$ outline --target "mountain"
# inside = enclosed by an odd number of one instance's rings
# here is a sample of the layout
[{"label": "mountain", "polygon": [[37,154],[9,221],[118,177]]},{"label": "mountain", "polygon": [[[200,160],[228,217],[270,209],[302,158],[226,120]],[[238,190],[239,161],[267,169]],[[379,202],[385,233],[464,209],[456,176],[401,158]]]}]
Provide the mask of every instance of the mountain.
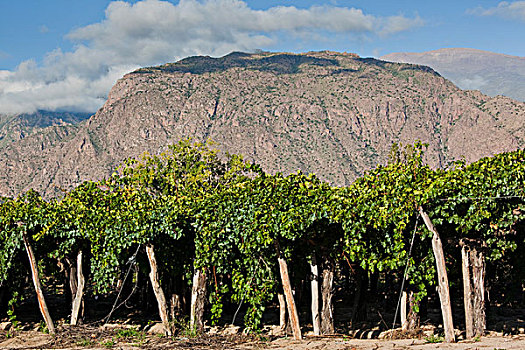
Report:
[{"label": "mountain", "polygon": [[311,52],[302,54],[278,53],[233,53],[222,58],[192,57],[158,67],[143,68],[124,76],[113,87],[104,106],[88,120],[73,127],[51,126],[6,146],[0,152],[0,194],[12,195],[33,187],[50,197],[72,188],[84,180],[96,180],[109,175],[122,160],[146,151],[156,153],[182,138],[191,137],[197,140],[215,140],[218,148],[258,162],[268,172],[312,172],[335,185],[347,185],[366,170],[386,161],[392,142],[411,143],[418,139],[429,144],[425,160],[434,167],[446,167],[449,161],[464,158],[469,162],[497,153],[525,146],[525,103],[502,97],[491,98],[475,91],[463,91],[427,66],[392,63],[346,53]]},{"label": "mountain", "polygon": [[84,120],[89,118],[90,114],[86,113],[59,112],[43,111],[38,111],[34,113],[8,115],[0,114],[0,150],[7,146],[10,143],[15,142],[33,134],[40,132],[43,129],[52,126],[70,126],[75,125]]},{"label": "mountain", "polygon": [[379,59],[388,61],[426,65],[431,67],[445,77],[463,89],[478,90],[490,96],[503,95],[525,102],[525,57],[518,57],[473,49],[459,48],[446,48],[433,51],[418,53],[394,53],[383,56]]}]

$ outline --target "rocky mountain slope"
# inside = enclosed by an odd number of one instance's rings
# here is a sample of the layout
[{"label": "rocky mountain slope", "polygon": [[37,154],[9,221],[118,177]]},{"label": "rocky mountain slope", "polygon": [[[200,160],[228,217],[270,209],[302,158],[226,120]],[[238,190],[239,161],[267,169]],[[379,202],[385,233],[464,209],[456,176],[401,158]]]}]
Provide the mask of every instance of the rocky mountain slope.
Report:
[{"label": "rocky mountain slope", "polygon": [[40,132],[41,130],[50,126],[73,126],[89,118],[90,114],[84,113],[59,112],[43,111],[37,111],[38,112],[28,114],[4,115],[0,113],[0,150],[9,144],[15,142],[33,134]]},{"label": "rocky mountain slope", "polygon": [[518,57],[473,49],[457,48],[447,48],[433,51],[418,53],[393,53],[381,57],[382,60],[397,62],[426,65],[431,67],[445,77],[464,89],[479,90],[485,94],[492,96],[501,95],[507,96],[525,102],[525,57]]},{"label": "rocky mountain slope", "polygon": [[314,52],[303,54],[270,53],[250,54],[234,53],[221,58],[195,57],[158,67],[146,68],[128,74],[118,81],[111,91],[105,105],[86,122],[77,127],[51,126],[38,133],[8,145],[0,150],[0,194],[12,195],[33,187],[49,196],[60,193],[60,188],[69,189],[84,180],[99,179],[111,173],[122,159],[148,151],[155,153],[184,137],[192,137],[197,140],[214,140],[220,149],[257,161],[269,172],[313,172],[337,186],[348,184],[367,169],[386,161],[392,142],[412,143],[416,138],[429,143],[427,162],[436,167],[445,167],[449,161],[463,157],[468,161],[525,146],[525,104],[503,97],[491,98],[476,92],[462,91],[428,67],[408,64],[391,63],[344,53]]}]

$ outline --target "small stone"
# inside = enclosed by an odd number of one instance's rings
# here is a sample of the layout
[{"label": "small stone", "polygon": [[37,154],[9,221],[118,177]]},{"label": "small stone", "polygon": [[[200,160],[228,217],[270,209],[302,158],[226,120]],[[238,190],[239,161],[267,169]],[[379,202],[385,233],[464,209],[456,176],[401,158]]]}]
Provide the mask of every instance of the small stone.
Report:
[{"label": "small stone", "polygon": [[225,334],[230,335],[234,335],[239,333],[240,329],[240,327],[239,326],[229,325],[224,329],[222,333]]},{"label": "small stone", "polygon": [[272,326],[270,325],[264,325],[262,328],[262,333],[265,334],[269,334],[271,332],[272,328]]},{"label": "small stone", "polygon": [[426,337],[432,337],[434,335],[434,331],[432,330],[428,330],[430,331],[423,331],[423,336]]},{"label": "small stone", "polygon": [[156,323],[154,324],[146,330],[147,333],[154,334],[162,334],[162,335],[166,333],[164,326],[162,323]]},{"label": "small stone", "polygon": [[12,326],[12,323],[9,321],[5,322],[1,322],[0,325],[0,330],[5,330],[5,331],[9,330]]},{"label": "small stone", "polygon": [[422,327],[421,328],[422,332],[424,337],[432,337],[435,333],[435,327],[431,325],[426,325]]},{"label": "small stone", "polygon": [[120,328],[121,325],[119,324],[115,324],[107,323],[102,326],[102,329],[106,330]]},{"label": "small stone", "polygon": [[[205,331],[207,333],[211,335],[218,334],[219,332],[219,328],[218,326],[214,326],[212,327],[205,327]],[[209,329],[206,330],[206,328],[207,328]]]},{"label": "small stone", "polygon": [[271,325],[273,326],[270,326],[270,331],[268,333],[269,335],[274,336],[282,336],[284,333],[283,329],[279,326],[275,325]]},{"label": "small stone", "polygon": [[386,339],[388,336],[389,338],[390,332],[391,334],[390,330],[386,330],[386,331],[381,332],[378,337],[378,339]]}]

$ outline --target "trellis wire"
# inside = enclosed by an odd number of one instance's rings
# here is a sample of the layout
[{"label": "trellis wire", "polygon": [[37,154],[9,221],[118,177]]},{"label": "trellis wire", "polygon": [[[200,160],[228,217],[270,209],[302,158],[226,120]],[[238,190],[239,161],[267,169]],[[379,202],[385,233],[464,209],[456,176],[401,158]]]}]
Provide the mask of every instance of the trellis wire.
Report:
[{"label": "trellis wire", "polygon": [[477,197],[460,197],[456,198],[452,197],[439,199],[436,200],[443,201],[450,201],[475,200],[496,199],[517,199],[517,198],[521,199],[525,199],[525,196],[514,195],[511,195],[507,196],[497,196]]},{"label": "trellis wire", "polygon": [[136,289],[136,284],[134,287],[132,291],[128,297],[122,302],[117,306],[117,303],[119,299],[125,283],[133,266],[137,265],[136,264],[136,258],[141,247],[141,245],[139,244],[136,251],[128,261],[129,267],[126,273],[123,281],[121,286],[120,287],[118,294],[114,302],[111,310],[107,316],[100,321],[103,322],[108,322],[111,317],[113,312],[127,302]]},{"label": "trellis wire", "polygon": [[409,266],[409,261],[414,243],[420,214],[418,213],[417,217],[416,218],[415,225],[411,242],[408,255],[405,269],[401,286],[401,288],[397,305],[393,321],[392,329],[391,332],[390,337],[392,337],[395,326],[396,321],[400,306],[405,283]]}]

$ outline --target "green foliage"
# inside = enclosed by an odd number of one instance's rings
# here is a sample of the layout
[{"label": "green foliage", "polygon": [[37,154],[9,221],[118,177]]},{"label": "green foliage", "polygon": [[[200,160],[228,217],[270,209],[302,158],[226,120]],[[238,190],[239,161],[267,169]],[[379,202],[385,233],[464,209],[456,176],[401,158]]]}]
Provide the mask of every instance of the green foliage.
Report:
[{"label": "green foliage", "polygon": [[116,341],[112,339],[113,340],[109,340],[107,341],[101,342],[101,345],[108,349],[110,349],[114,347],[117,343]]},{"label": "green foliage", "polygon": [[186,318],[178,318],[180,319],[176,319],[172,320],[173,328],[179,332],[182,336],[190,338],[195,338],[198,334],[194,327],[191,327],[190,324],[189,320]]},{"label": "green foliage", "polygon": [[[252,331],[260,328],[264,309],[280,289],[278,258],[283,258],[288,262],[292,280],[307,278],[305,268],[314,255],[323,263],[336,264],[341,258],[359,264],[366,272],[387,271],[400,275],[408,262],[408,281],[411,289],[416,291],[416,300],[421,299],[436,277],[428,230],[422,224],[417,210],[421,205],[432,219],[443,239],[456,244],[463,239],[483,247],[492,261],[500,261],[525,241],[517,232],[525,217],[525,152],[521,151],[502,154],[467,165],[458,162],[449,170],[432,170],[422,162],[425,145],[418,143],[408,146],[394,145],[389,163],[372,170],[346,188],[334,188],[311,174],[267,175],[257,166],[234,155],[221,155],[207,145],[184,140],[159,155],[144,154],[139,159],[129,159],[108,179],[98,182],[85,182],[59,200],[45,202],[34,190],[15,198],[0,199],[0,283],[19,295],[23,284],[23,265],[19,258],[24,252],[22,233],[27,234],[47,276],[58,279],[56,261],[73,261],[81,249],[91,270],[85,272],[90,292],[103,295],[114,290],[131,263],[138,265],[138,271],[149,272],[148,260],[135,255],[145,244],[155,247],[162,287],[168,288],[180,280],[188,287],[195,268],[207,271],[212,322],[220,320],[226,303],[243,304],[246,309],[245,324]],[[410,258],[408,254],[413,232],[417,237]],[[14,317],[14,302],[10,306],[10,317]]]},{"label": "green foliage", "polygon": [[11,323],[13,331],[17,331],[19,328],[19,321],[18,321],[16,316],[15,309],[23,300],[23,296],[16,290],[15,290],[12,295],[11,299],[8,302],[8,306],[7,313],[8,319]]},{"label": "green foliage", "polygon": [[[272,176],[262,174],[254,178],[246,178],[210,197],[197,215],[195,226],[199,234],[196,238],[196,266],[205,266],[215,271],[220,276],[231,276],[230,287],[215,286],[215,294],[218,295],[227,291],[231,293],[232,301],[236,303],[244,302],[249,305],[245,318],[246,325],[252,329],[259,328],[265,304],[274,297],[280,278],[278,274],[277,261],[278,255],[290,260],[292,256],[297,260],[304,259],[312,254],[313,245],[309,241],[316,232],[308,230],[316,223],[328,217],[328,203],[332,190],[327,184],[323,183],[314,176],[297,173],[285,177],[280,174]],[[214,319],[218,318],[222,309],[218,306],[212,306]],[[222,284],[225,278],[219,278]],[[216,298],[217,302],[221,302],[221,298]]]},{"label": "green foliage", "polygon": [[123,339],[128,340],[133,340],[137,341],[141,344],[144,340],[146,335],[143,331],[138,331],[137,329],[133,328],[130,328],[126,329],[119,329],[116,334],[116,339],[119,340]]},{"label": "green foliage", "polygon": [[425,342],[428,343],[440,343],[444,342],[444,338],[442,336],[430,335],[432,336],[425,337]]},{"label": "green foliage", "polygon": [[45,322],[43,321],[41,321],[38,326],[38,331],[45,334],[49,334],[49,331]]},{"label": "green foliage", "polygon": [[[417,208],[427,202],[426,195],[427,190],[442,173],[441,171],[434,171],[423,165],[423,152],[426,145],[417,142],[414,146],[404,146],[396,145],[392,148],[390,160],[387,165],[378,167],[356,180],[350,187],[339,189],[332,200],[334,220],[341,223],[343,231],[343,251],[350,261],[358,262],[365,271],[399,271],[405,266],[410,243],[414,231],[417,218]],[[408,282],[416,292],[416,300],[421,299],[426,293],[426,288],[434,278],[435,273],[432,252],[425,232],[420,227],[416,233],[419,238],[409,260]]]},{"label": "green foliage", "polygon": [[76,343],[77,346],[88,347],[90,347],[94,345],[94,341],[88,338],[85,338],[78,340]]},{"label": "green foliage", "polygon": [[446,173],[437,180],[428,195],[433,201],[429,206],[430,211],[436,222],[445,228],[445,232],[457,239],[466,239],[488,248],[488,259],[495,260],[501,259],[508,251],[516,249],[517,244],[516,240],[524,238],[518,236],[514,226],[525,218],[524,206],[525,188],[525,151],[521,150],[514,152],[506,153],[483,159],[469,165],[461,165],[455,169]]}]

